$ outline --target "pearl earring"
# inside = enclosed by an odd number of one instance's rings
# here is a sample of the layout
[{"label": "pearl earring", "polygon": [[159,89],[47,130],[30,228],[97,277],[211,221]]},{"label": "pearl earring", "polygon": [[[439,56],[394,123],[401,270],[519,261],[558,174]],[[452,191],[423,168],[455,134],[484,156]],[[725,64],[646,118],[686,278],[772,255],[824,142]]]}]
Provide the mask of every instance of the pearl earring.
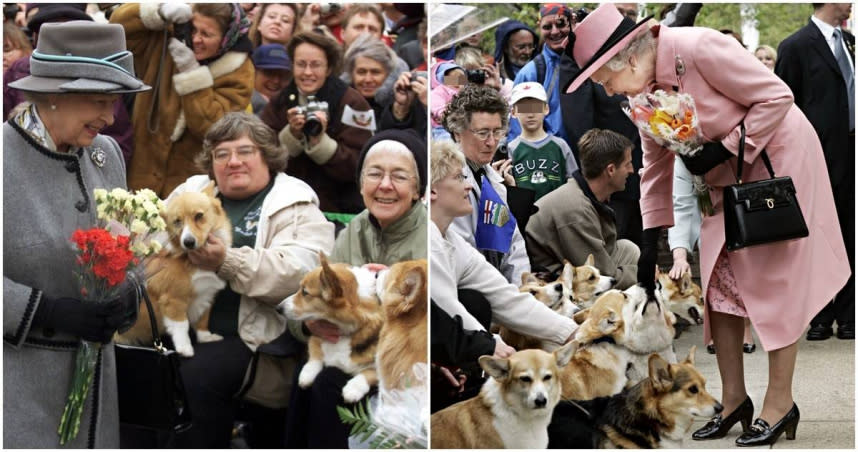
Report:
[{"label": "pearl earring", "polygon": [[56,110],[56,105],[52,104],[50,106],[51,110]]}]

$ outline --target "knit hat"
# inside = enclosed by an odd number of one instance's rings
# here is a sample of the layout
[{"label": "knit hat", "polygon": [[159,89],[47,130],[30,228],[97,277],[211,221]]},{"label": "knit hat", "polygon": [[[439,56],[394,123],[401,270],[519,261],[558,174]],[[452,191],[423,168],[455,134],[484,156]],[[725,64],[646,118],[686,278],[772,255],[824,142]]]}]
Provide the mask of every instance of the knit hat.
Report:
[{"label": "knit hat", "polygon": [[38,33],[43,23],[56,22],[65,19],[62,21],[81,20],[92,21],[93,19],[85,12],[86,8],[86,3],[33,3],[28,5],[28,9],[37,8],[38,10],[31,18],[27,24],[27,28],[32,31]]},{"label": "knit hat", "polygon": [[405,145],[412,153],[417,166],[419,183],[418,184],[419,190],[418,195],[423,196],[428,181],[426,143],[413,129],[386,129],[376,134],[367,141],[364,146],[357,162],[357,179],[359,182],[365,158],[367,154],[372,148],[376,144],[382,141],[391,140],[399,142]]}]

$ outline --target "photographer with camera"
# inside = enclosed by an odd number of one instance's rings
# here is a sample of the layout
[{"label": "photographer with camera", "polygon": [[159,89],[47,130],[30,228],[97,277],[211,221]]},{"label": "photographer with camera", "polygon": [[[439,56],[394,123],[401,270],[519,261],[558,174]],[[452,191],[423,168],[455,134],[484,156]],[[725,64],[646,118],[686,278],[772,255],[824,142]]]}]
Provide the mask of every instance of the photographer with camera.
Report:
[{"label": "photographer with camera", "polygon": [[137,94],[132,115],[134,127],[135,153],[128,168],[128,186],[133,189],[150,188],[163,198],[190,176],[197,174],[194,158],[202,147],[202,138],[210,126],[230,111],[241,111],[249,106],[254,85],[254,69],[250,56],[252,46],[247,36],[250,23],[237,3],[199,3],[191,5],[183,3],[131,3],[122,5],[112,13],[110,21],[124,26],[128,48],[134,55],[135,66],[145,82],[153,87],[153,91]]},{"label": "photographer with camera", "polygon": [[271,100],[260,116],[264,122],[278,132],[280,142],[289,152],[291,158],[286,173],[307,182],[319,196],[321,208],[332,221],[347,220],[339,214],[356,214],[364,208],[354,177],[358,154],[371,135],[370,130],[355,126],[355,114],[346,114],[346,109],[355,112],[365,112],[371,109],[363,96],[333,74],[340,74],[341,58],[341,46],[330,37],[313,31],[306,31],[295,34],[286,49],[293,64],[293,80],[276,98]]}]

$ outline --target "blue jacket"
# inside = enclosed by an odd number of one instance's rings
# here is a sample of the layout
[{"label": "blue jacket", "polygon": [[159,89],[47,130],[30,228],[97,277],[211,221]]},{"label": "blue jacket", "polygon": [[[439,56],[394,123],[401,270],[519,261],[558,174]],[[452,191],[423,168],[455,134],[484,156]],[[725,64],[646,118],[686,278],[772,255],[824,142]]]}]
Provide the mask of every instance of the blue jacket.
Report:
[{"label": "blue jacket", "polygon": [[[521,68],[513,65],[505,59],[503,51],[507,44],[510,35],[520,30],[526,30],[533,35],[534,43],[538,42],[539,38],[533,30],[522,22],[514,20],[509,20],[500,25],[495,32],[495,45],[494,56],[495,62],[499,64],[502,68],[502,75],[506,74],[513,80]],[[532,52],[531,57],[535,56]]]},{"label": "blue jacket", "polygon": [[[560,104],[560,91],[562,86],[558,76],[558,81],[550,92],[548,88],[551,82],[551,76],[555,67],[559,64],[560,59],[560,55],[552,50],[546,45],[543,49],[541,53],[545,59],[546,65],[545,79],[543,82],[543,86],[546,90],[550,110],[545,119],[544,124],[546,132],[550,134],[561,138],[568,142],[566,130],[563,126]],[[535,61],[532,60],[519,71],[514,81],[515,85],[525,82],[532,81],[537,81],[537,71]],[[521,134],[521,128],[517,119],[511,117],[510,124],[510,128],[508,136],[509,143]]]}]

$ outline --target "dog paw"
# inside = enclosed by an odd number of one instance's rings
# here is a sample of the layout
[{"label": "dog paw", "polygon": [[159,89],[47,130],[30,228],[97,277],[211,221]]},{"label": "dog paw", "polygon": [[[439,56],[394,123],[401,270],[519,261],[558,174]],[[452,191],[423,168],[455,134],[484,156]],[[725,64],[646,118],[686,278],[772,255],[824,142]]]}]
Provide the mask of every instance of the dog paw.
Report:
[{"label": "dog paw", "polygon": [[218,341],[223,340],[223,336],[207,331],[201,330],[197,330],[197,338],[198,342],[203,343],[214,342]]},{"label": "dog paw", "polygon": [[189,358],[194,356],[194,351],[193,347],[189,344],[180,344],[182,345],[177,344],[175,347],[177,353],[184,357]]},{"label": "dog paw", "polygon": [[299,375],[299,379],[298,383],[301,388],[306,388],[312,385],[317,375],[322,371],[323,365],[321,361],[308,361],[305,365],[301,371]]},{"label": "dog paw", "polygon": [[363,375],[357,375],[349,380],[343,388],[343,397],[345,402],[350,403],[356,402],[363,398],[369,391],[370,387],[366,379]]}]

